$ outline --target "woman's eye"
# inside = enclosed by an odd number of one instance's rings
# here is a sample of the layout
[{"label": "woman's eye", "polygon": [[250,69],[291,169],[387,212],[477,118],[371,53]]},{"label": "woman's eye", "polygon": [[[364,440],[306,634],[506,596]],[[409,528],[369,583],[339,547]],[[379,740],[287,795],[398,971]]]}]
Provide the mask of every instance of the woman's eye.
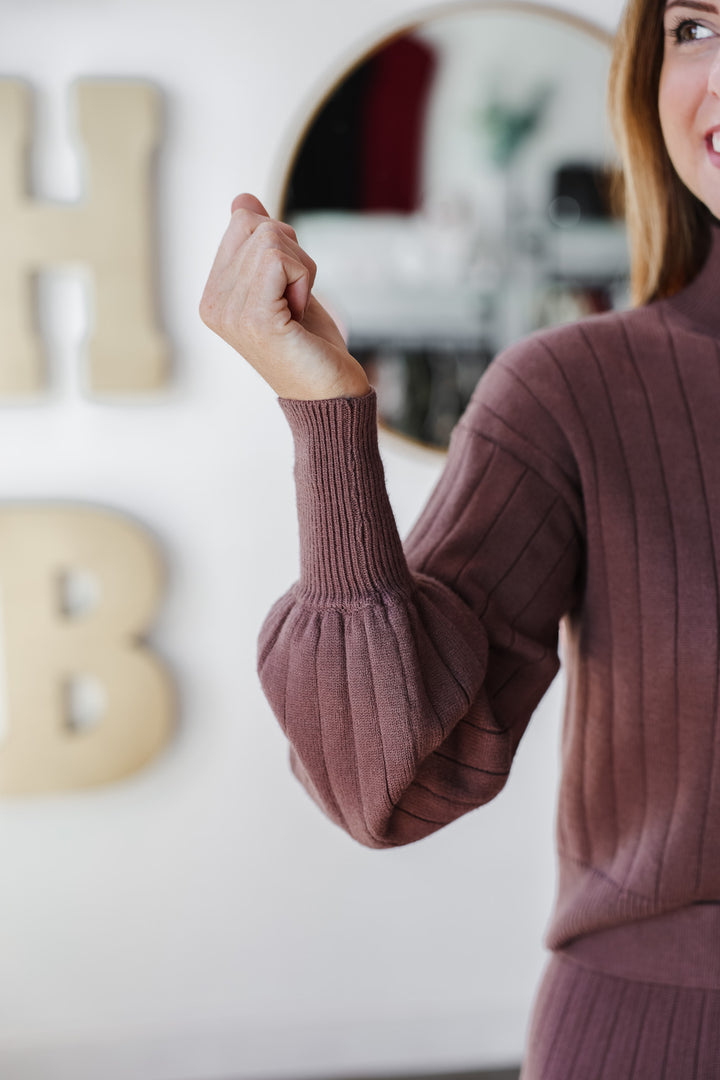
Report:
[{"label": "woman's eye", "polygon": [[713,32],[708,28],[692,20],[682,20],[672,29],[671,34],[679,43],[683,43],[702,40],[713,36]]}]

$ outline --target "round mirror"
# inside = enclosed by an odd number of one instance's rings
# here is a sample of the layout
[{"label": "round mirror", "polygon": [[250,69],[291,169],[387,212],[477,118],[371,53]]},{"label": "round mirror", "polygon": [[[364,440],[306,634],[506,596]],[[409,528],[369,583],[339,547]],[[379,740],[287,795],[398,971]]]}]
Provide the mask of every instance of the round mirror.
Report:
[{"label": "round mirror", "polygon": [[319,266],[315,291],[345,331],[350,351],[363,363],[376,390],[382,424],[432,447],[444,448],[482,372],[503,347],[533,330],[628,304],[629,265],[623,221],[612,206],[611,190],[617,162],[606,118],[605,101],[611,38],[578,20],[537,7],[459,8],[436,16],[387,41],[363,58],[320,104],[294,150],[285,185],[282,212]]}]

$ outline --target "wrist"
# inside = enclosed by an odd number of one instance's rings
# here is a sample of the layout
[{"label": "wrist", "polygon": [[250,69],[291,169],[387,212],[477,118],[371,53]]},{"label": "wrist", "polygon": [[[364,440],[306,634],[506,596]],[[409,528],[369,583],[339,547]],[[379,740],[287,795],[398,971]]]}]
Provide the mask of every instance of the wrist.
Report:
[{"label": "wrist", "polygon": [[315,388],[303,387],[279,394],[280,400],[294,400],[317,401],[337,399],[342,398],[346,399],[366,397],[373,389],[361,367],[359,372],[349,376],[345,376],[323,386]]},{"label": "wrist", "polygon": [[332,389],[331,393],[322,397],[343,398],[349,398],[364,397],[371,392],[372,388],[367,378],[361,368],[360,373],[352,379],[347,379],[339,380]]}]

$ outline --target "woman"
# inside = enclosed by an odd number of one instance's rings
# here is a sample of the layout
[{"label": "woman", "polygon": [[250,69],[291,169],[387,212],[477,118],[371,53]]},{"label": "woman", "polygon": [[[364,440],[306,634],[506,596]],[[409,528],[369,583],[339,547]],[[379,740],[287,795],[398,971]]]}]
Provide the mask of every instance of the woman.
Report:
[{"label": "woman", "polygon": [[490,366],[453,435],[446,470],[402,550],[387,499],[376,439],[375,395],[332,322],[311,295],[315,267],[288,226],[271,220],[252,196],[238,197],[200,306],[203,319],[254,365],[278,394],[295,436],[302,578],[273,608],[261,633],[259,668],[265,690],[290,740],[292,769],[324,811],[362,844],[387,848],[419,840],[499,793],[533,710],[557,671],[558,627],[562,619],[568,684],[557,822],[559,888],[545,943],[551,951],[532,1013],[522,1080],[694,1080],[720,1077],[720,591],[720,303],[720,11],[714,2],[631,0],[618,31],[610,95],[624,164],[636,307],[535,334],[504,351]]}]

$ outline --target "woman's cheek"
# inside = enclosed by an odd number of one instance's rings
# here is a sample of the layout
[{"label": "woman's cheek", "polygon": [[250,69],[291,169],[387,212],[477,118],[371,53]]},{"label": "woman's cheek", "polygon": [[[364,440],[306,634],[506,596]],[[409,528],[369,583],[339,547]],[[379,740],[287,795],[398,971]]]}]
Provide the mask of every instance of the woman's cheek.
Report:
[{"label": "woman's cheek", "polygon": [[694,130],[693,118],[695,113],[695,80],[689,71],[676,65],[666,63],[661,74],[658,103],[661,126],[666,147],[671,160],[678,174],[685,183],[691,186],[693,145],[692,141]]}]

